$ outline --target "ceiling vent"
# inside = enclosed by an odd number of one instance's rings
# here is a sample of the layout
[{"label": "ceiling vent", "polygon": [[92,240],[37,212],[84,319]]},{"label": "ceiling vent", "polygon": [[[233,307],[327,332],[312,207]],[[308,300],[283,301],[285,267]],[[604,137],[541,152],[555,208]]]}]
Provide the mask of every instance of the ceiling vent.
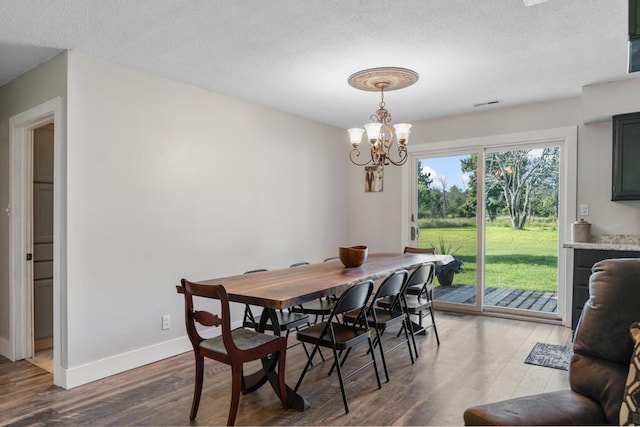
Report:
[{"label": "ceiling vent", "polygon": [[523,2],[525,5],[526,6],[532,6],[549,1],[547,0],[523,0]]},{"label": "ceiling vent", "polygon": [[475,108],[478,108],[488,106],[499,104],[502,101],[498,100],[491,100],[493,101],[488,101],[486,102],[473,104],[474,109]]}]

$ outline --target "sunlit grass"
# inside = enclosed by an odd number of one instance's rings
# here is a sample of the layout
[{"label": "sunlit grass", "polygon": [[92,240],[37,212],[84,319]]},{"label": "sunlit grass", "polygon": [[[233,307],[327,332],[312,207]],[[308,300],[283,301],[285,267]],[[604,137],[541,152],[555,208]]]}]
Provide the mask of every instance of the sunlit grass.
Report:
[{"label": "sunlit grass", "polygon": [[[557,292],[557,257],[558,253],[557,226],[555,222],[547,222],[533,223],[524,230],[514,230],[502,221],[497,221],[486,226],[486,254],[487,260],[485,270],[487,287],[503,287],[550,292]],[[454,284],[476,284],[476,273],[477,269],[476,258],[477,249],[476,238],[476,228],[471,220],[458,220],[455,224],[448,224],[454,226],[429,228],[427,223],[422,223],[419,240],[419,247],[440,246],[440,237],[449,246],[456,249],[453,255],[464,262],[463,272],[455,275]]]}]

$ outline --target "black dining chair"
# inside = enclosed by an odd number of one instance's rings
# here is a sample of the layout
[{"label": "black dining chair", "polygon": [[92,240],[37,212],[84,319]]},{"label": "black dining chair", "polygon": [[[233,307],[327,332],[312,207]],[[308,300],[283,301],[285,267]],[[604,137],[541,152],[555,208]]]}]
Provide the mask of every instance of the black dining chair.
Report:
[{"label": "black dining chair", "polygon": [[[389,376],[385,357],[385,353],[393,350],[406,343],[408,347],[411,363],[414,363],[412,344],[415,348],[415,343],[413,335],[409,333],[411,329],[409,313],[406,310],[404,299],[408,275],[407,270],[401,270],[395,272],[386,278],[380,285],[369,303],[366,312],[366,317],[368,325],[375,330],[376,334],[373,341],[374,347],[379,346],[380,353],[387,382],[389,381]],[[396,344],[392,347],[385,350],[383,347],[382,336],[386,329],[397,326],[401,324],[400,333],[404,330],[405,340]],[[356,324],[358,314],[357,310],[343,314],[343,321],[350,324]],[[387,307],[381,307],[375,304],[383,299],[388,299],[392,303]],[[341,363],[343,365],[349,354],[349,349],[342,358]]]},{"label": "black dining chair", "polygon": [[[296,313],[289,311],[279,310],[274,313],[276,314],[278,323],[278,330],[280,333],[284,332],[287,339],[289,336],[291,330],[299,330],[300,327],[306,326],[310,326],[310,316],[303,313]],[[261,320],[262,315],[254,316],[249,304],[245,304],[245,309],[243,323],[244,327],[258,330]],[[265,330],[274,331],[273,323],[268,318],[264,323]],[[267,271],[267,269],[256,269],[245,272],[244,274],[249,274]]]},{"label": "black dining chair", "polygon": [[[196,374],[194,392],[190,416],[192,422],[196,417],[199,406],[203,384],[204,364],[205,357],[224,363],[231,366],[232,384],[232,393],[227,425],[235,424],[241,390],[244,391],[243,368],[243,363],[270,357],[275,358],[270,365],[274,370],[277,361],[277,368],[279,395],[283,408],[287,408],[287,400],[285,378],[285,366],[287,342],[286,338],[256,332],[245,328],[231,329],[230,311],[228,298],[224,285],[200,285],[182,278],[181,285],[176,287],[179,293],[183,293],[185,300],[185,318],[187,333],[192,344],[195,358]],[[220,300],[220,309],[215,314],[208,311],[194,309],[194,296]],[[213,338],[205,338],[201,336],[197,325],[208,327],[221,327],[221,334]]]},{"label": "black dining chair", "polygon": [[[343,381],[361,370],[362,366],[344,377],[343,375],[338,352],[342,352],[364,343],[368,343],[371,360],[367,364],[373,364],[378,387],[381,388],[381,384],[376,361],[369,327],[366,323],[365,314],[366,305],[373,288],[373,281],[367,280],[356,284],[349,288],[340,296],[326,322],[320,322],[310,327],[297,332],[297,340],[315,345],[294,389],[297,392],[308,370],[311,366],[313,357],[321,347],[329,348],[333,351],[334,361],[331,370],[335,367],[337,371],[345,412],[349,413],[349,409]],[[340,321],[340,316],[346,312],[359,311],[354,324],[348,325]]]},{"label": "black dining chair", "polygon": [[[435,247],[422,248],[410,247],[408,246],[404,248],[403,253],[418,254],[435,254]],[[411,295],[419,295],[422,290],[422,284],[419,283],[411,285],[407,290],[407,293]]]},{"label": "black dining chair", "polygon": [[[417,316],[419,328],[413,331],[414,334],[418,334],[427,328],[432,327],[436,337],[436,341],[440,346],[440,338],[438,335],[438,329],[435,316],[433,312],[433,279],[435,271],[435,264],[428,262],[421,265],[409,276],[405,300],[407,305],[407,313]],[[424,324],[424,318],[428,314],[430,318],[430,324]]]},{"label": "black dining chair", "polygon": [[[330,314],[334,307],[336,299],[335,296],[326,296],[301,304],[292,308],[291,311],[314,316],[313,324],[318,323],[319,320],[322,321]],[[290,267],[294,268],[300,266],[309,265],[309,262],[301,262],[290,265]]]}]

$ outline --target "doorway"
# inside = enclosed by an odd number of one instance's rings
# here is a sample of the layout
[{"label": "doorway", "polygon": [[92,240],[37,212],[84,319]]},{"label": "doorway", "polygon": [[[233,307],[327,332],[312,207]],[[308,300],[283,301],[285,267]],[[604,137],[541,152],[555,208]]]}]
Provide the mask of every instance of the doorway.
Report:
[{"label": "doorway", "polygon": [[53,374],[53,247],[54,243],[53,222],[54,166],[54,124],[50,123],[32,130],[33,151],[32,164],[32,212],[31,216],[32,230],[32,252],[33,271],[32,294],[33,356],[27,360]]},{"label": "doorway", "polygon": [[[452,254],[458,264],[440,270],[457,269],[456,273],[435,279],[434,299],[436,307],[454,311],[473,311],[567,323],[570,302],[566,301],[568,277],[566,253],[560,249],[569,238],[569,225],[575,218],[575,189],[576,135],[574,127],[425,145],[413,148],[410,176],[410,210],[414,226],[421,231],[408,243],[412,246],[435,248],[436,252]],[[526,185],[516,187],[528,179]]]},{"label": "doorway", "polygon": [[[65,198],[64,127],[62,98],[58,97],[9,118],[11,166],[10,170],[11,188],[10,211],[10,339],[9,358],[13,361],[32,358],[37,346],[52,347],[52,356],[47,357],[55,385],[66,387],[66,372],[62,369],[65,354],[66,338],[62,324],[65,318],[62,311],[65,294],[63,283],[66,276],[64,247],[66,227],[64,203]],[[53,159],[40,168],[33,163],[41,162],[34,157],[34,150],[42,151],[37,157]],[[38,145],[40,138],[54,140],[48,144]],[[34,302],[43,309],[34,308]],[[47,206],[45,210],[40,209],[43,205]],[[41,170],[34,175],[36,168]],[[49,212],[44,215],[37,212]]]}]

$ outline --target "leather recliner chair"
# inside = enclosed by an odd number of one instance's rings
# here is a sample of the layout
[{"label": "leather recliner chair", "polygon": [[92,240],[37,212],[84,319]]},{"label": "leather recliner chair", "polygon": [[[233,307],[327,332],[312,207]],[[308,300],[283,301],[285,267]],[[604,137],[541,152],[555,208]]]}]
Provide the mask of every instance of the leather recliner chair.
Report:
[{"label": "leather recliner chair", "polygon": [[640,259],[611,259],[598,262],[593,266],[589,284],[590,297],[585,305],[574,336],[573,355],[569,370],[570,389],[517,398],[468,408],[464,413],[464,425],[618,425],[625,384],[629,370],[629,364],[634,346],[629,330],[631,323],[640,320]]}]

